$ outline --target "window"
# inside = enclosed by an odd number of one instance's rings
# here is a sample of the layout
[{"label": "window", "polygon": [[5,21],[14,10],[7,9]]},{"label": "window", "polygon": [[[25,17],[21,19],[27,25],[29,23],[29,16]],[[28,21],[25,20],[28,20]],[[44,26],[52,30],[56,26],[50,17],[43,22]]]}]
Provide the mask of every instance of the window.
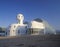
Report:
[{"label": "window", "polygon": [[33,29],[31,29],[31,34],[33,34]]},{"label": "window", "polygon": [[40,32],[40,34],[44,34],[44,29],[42,29],[38,32]]},{"label": "window", "polygon": [[18,30],[18,33],[20,33],[20,30]]},{"label": "window", "polygon": [[38,31],[33,31],[33,35],[35,33],[38,33]]},{"label": "window", "polygon": [[14,28],[16,27],[15,25]]},{"label": "window", "polygon": [[27,28],[27,27],[28,26],[24,27]]},{"label": "window", "polygon": [[14,30],[13,31],[14,33]]},{"label": "window", "polygon": [[7,31],[6,34],[7,36]]}]

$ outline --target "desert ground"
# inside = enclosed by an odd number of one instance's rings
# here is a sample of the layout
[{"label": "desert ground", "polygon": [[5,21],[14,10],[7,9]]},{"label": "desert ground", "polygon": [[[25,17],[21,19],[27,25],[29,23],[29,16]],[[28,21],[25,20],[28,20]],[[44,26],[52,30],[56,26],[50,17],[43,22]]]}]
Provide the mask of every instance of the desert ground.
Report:
[{"label": "desert ground", "polygon": [[60,47],[60,35],[20,35],[22,36],[18,36],[8,37],[0,37],[0,47]]}]

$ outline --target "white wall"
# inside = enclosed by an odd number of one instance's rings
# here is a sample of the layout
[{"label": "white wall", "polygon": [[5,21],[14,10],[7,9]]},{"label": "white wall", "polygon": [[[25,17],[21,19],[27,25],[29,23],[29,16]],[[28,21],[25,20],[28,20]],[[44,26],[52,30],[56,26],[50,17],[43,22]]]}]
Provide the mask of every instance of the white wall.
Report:
[{"label": "white wall", "polygon": [[[16,24],[12,24],[8,30],[7,28],[7,36],[16,36],[24,34],[24,33],[26,30],[25,28],[27,25],[22,24],[24,25]],[[20,33],[18,33],[18,30],[20,30]],[[10,31],[9,32],[9,30],[10,30]]]},{"label": "white wall", "polygon": [[47,21],[43,21],[43,22],[45,26],[45,34],[56,34],[56,30],[49,24],[48,25]]},{"label": "white wall", "polygon": [[41,22],[32,21],[31,24],[31,28],[37,28],[44,29],[45,27],[43,23]]},{"label": "white wall", "polygon": [[38,33],[34,33],[38,35],[39,34],[41,34],[41,32],[44,32],[44,34],[56,34],[56,32],[48,23],[43,20],[43,22],[31,21],[31,24],[30,22],[28,28],[39,29],[39,32],[37,29]]},{"label": "white wall", "polygon": [[34,32],[37,32],[30,35],[36,35],[43,34],[39,32],[42,32],[43,29],[43,33],[44,35],[44,31],[45,27],[43,23],[41,22],[33,21],[32,20],[30,24],[29,22],[28,28],[32,28]]}]

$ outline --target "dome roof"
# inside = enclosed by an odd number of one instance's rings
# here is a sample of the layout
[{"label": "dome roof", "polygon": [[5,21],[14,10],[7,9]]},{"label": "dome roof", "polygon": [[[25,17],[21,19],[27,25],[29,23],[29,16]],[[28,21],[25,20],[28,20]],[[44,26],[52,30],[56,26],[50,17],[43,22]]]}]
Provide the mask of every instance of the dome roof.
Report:
[{"label": "dome roof", "polygon": [[37,18],[35,19],[33,20],[35,21],[40,22],[44,22],[42,21],[44,20]]}]

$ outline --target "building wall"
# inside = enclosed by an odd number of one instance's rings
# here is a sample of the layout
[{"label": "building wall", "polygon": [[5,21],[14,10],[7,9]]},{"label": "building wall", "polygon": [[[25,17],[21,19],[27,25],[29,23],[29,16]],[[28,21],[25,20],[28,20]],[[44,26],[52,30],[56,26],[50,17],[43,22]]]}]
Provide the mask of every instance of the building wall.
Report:
[{"label": "building wall", "polygon": [[26,31],[32,34],[30,35],[35,35],[44,34],[44,31],[45,27],[43,23],[42,22],[30,21],[32,22],[28,24],[28,31]]},{"label": "building wall", "polygon": [[12,24],[8,30],[7,28],[6,35],[7,36],[17,36],[25,33],[26,29],[25,29],[27,25],[22,24],[24,25],[16,24]]},{"label": "building wall", "polygon": [[43,35],[44,33],[44,29],[32,28],[28,28],[27,30],[27,34],[34,35]]},{"label": "building wall", "polygon": [[44,29],[45,27],[43,23],[41,22],[32,21],[31,24],[31,28],[35,28]]},{"label": "building wall", "polygon": [[30,32],[31,31],[35,32],[32,34],[36,35],[47,34],[56,34],[55,30],[46,22],[45,21],[41,22],[33,21],[30,23],[29,22],[28,28],[31,28]]},{"label": "building wall", "polygon": [[49,24],[45,21],[43,21],[43,22],[45,26],[45,34],[56,34],[56,30]]},{"label": "building wall", "polygon": [[26,35],[26,28],[27,30],[26,26],[19,26],[18,28],[17,26],[16,33],[17,36],[22,35]]},{"label": "building wall", "polygon": [[7,36],[15,36],[28,34],[32,35],[36,35],[49,34],[56,34],[55,30],[54,30],[50,27],[48,23],[43,21],[44,22],[31,21],[30,23],[26,25],[27,24],[12,24],[10,27],[7,31]]}]

